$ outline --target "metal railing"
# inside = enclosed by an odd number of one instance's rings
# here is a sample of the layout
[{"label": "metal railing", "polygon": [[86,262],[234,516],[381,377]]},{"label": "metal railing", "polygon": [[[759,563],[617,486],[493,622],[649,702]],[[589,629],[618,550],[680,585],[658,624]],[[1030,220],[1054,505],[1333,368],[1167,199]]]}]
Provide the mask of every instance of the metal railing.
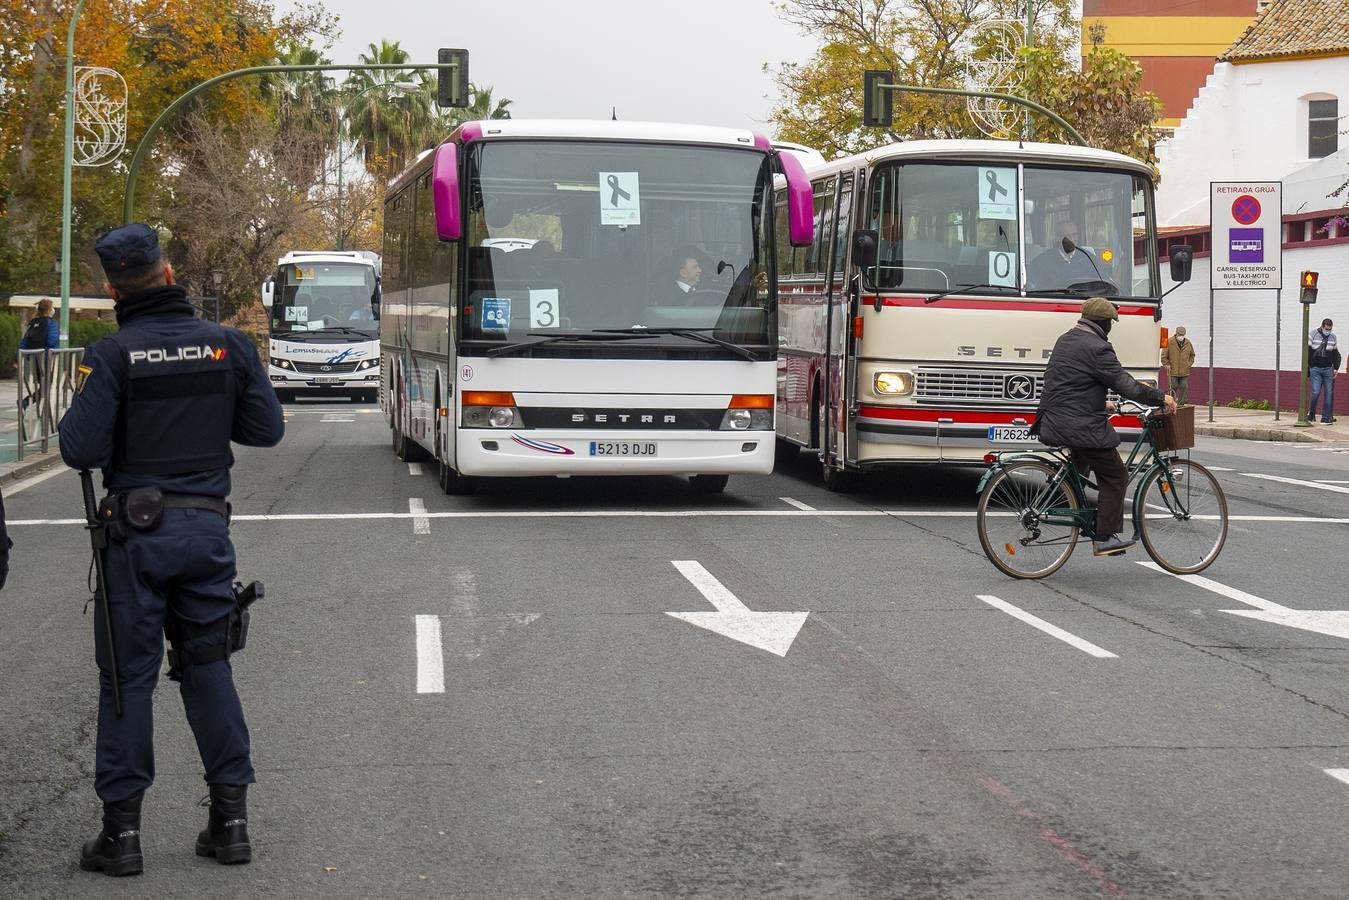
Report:
[{"label": "metal railing", "polygon": [[18,350],[17,390],[18,412],[17,458],[23,460],[26,449],[32,447],[46,453],[56,435],[58,424],[76,392],[78,368],[84,353],[84,347],[63,349]]}]

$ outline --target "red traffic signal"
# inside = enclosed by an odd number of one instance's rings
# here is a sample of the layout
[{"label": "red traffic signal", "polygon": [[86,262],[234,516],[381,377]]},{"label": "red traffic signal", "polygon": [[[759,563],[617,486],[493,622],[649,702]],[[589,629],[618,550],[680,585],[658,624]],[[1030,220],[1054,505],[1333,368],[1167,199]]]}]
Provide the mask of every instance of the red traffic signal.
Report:
[{"label": "red traffic signal", "polygon": [[1307,304],[1315,303],[1317,296],[1317,284],[1320,273],[1313,271],[1302,271],[1300,277],[1300,302]]}]

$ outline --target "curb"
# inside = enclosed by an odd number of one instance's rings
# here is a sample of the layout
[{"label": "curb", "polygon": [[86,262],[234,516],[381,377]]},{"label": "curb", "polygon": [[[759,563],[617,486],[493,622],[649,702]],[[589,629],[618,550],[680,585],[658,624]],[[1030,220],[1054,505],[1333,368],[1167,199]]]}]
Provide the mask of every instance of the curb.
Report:
[{"label": "curb", "polygon": [[48,468],[54,465],[59,466],[65,466],[58,450],[53,449],[45,453],[38,453],[22,460],[4,464],[0,464],[0,484],[9,484]]},{"label": "curb", "polygon": [[1293,431],[1268,427],[1205,425],[1196,425],[1195,434],[1224,438],[1272,442],[1318,443],[1324,442],[1323,438],[1300,431]]}]

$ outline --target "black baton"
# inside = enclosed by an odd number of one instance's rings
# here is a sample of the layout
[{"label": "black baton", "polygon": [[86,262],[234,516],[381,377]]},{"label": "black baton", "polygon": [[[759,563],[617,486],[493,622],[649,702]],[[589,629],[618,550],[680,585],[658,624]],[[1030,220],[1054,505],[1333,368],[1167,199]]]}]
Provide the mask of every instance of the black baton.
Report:
[{"label": "black baton", "polygon": [[95,571],[95,593],[96,611],[101,610],[104,622],[104,635],[106,639],[115,715],[120,719],[123,715],[118,664],[113,625],[106,589],[102,551],[107,544],[106,525],[100,521],[91,472],[86,469],[80,471],[86,516],[86,528],[90,533]]}]

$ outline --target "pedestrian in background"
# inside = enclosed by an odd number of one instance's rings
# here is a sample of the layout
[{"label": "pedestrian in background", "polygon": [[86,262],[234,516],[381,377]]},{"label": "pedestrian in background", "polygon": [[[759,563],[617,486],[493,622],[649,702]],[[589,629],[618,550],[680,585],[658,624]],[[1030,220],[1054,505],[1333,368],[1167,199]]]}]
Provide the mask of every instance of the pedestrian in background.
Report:
[{"label": "pedestrian in background", "polygon": [[[59,348],[59,326],[52,316],[53,303],[49,298],[38,301],[35,315],[29,322],[19,342],[19,350],[50,350]],[[44,353],[41,357],[21,358],[19,377],[27,380],[28,391],[21,403],[21,408],[26,409],[39,397],[46,384],[46,373],[49,355]]]},{"label": "pedestrian in background", "polygon": [[1310,404],[1307,420],[1311,423],[1315,418],[1319,399],[1323,398],[1321,424],[1330,424],[1334,422],[1334,377],[1341,363],[1341,355],[1331,319],[1326,318],[1318,329],[1309,336],[1308,362],[1310,387]]},{"label": "pedestrian in background", "polygon": [[1186,328],[1180,325],[1175,331],[1173,340],[1168,341],[1164,354],[1164,363],[1168,376],[1170,391],[1178,406],[1186,405],[1188,398],[1188,380],[1195,358],[1194,345],[1186,338]]},{"label": "pedestrian in background", "polygon": [[[143,867],[140,837],[141,799],[154,780],[153,699],[168,636],[171,678],[180,682],[180,692],[210,789],[208,827],[197,835],[195,853],[224,864],[251,861],[246,808],[246,787],[255,781],[249,734],[232,675],[230,655],[238,643],[233,627],[240,606],[233,589],[237,560],[228,525],[232,441],[248,446],[273,447],[283,437],[283,413],[252,341],[240,331],[199,319],[162,255],[155,231],[140,223],[105,232],[96,245],[121,329],[88,348],[81,371],[85,376],[59,429],[61,457],[74,469],[101,469],[108,494],[98,508],[109,541],[103,553],[107,604],[95,607],[95,653],[100,672],[95,789],[103,804],[103,830],[82,847],[80,868],[115,875],[138,874]],[[110,615],[118,672],[112,672],[104,614]],[[121,685],[122,715],[117,717],[112,685],[114,673]]]}]

